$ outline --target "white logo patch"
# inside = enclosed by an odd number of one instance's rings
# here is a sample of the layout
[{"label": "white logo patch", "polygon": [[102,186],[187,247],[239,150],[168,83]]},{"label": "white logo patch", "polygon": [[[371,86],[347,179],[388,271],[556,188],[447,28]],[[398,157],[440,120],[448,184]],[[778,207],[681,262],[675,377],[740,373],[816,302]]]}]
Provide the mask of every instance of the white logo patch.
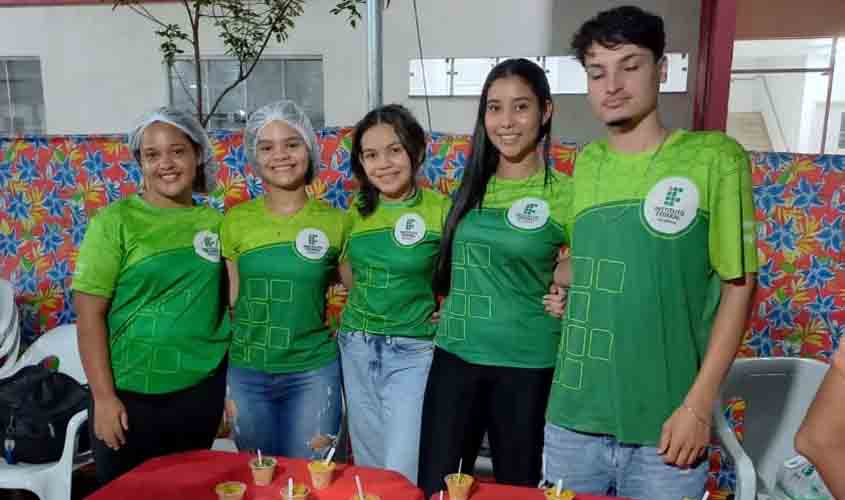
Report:
[{"label": "white logo patch", "polygon": [[426,225],[424,219],[419,215],[415,213],[409,213],[401,216],[397,221],[394,228],[394,239],[402,246],[412,246],[419,242],[425,237],[426,231]]},{"label": "white logo patch", "polygon": [[661,180],[650,190],[643,204],[643,216],[650,228],[659,233],[672,235],[680,233],[689,227],[695,219],[700,203],[700,195],[697,187],[690,179],[682,177],[669,177]]},{"label": "white logo patch", "polygon": [[534,230],[543,227],[549,219],[550,211],[548,203],[542,199],[530,197],[526,197],[518,200],[508,209],[507,216],[508,222],[513,226],[520,229],[529,230]]},{"label": "white logo patch", "polygon": [[300,255],[310,260],[318,260],[324,257],[328,251],[330,244],[327,236],[323,231],[312,228],[306,228],[298,233],[295,243],[296,249]]},{"label": "white logo patch", "polygon": [[193,244],[197,255],[211,262],[220,262],[220,243],[219,236],[215,233],[206,230],[197,232],[193,240]]}]

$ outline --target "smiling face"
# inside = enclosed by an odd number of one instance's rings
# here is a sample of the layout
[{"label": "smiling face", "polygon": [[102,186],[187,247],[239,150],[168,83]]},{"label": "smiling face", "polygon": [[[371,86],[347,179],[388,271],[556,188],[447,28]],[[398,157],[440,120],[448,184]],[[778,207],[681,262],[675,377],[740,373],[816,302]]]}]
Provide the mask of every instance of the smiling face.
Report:
[{"label": "smiling face", "polygon": [[145,187],[144,198],[153,205],[165,207],[189,205],[191,201],[192,188],[199,162],[197,147],[186,134],[176,127],[167,123],[155,122],[144,130],[140,148],[140,157]]},{"label": "smiling face", "polygon": [[648,49],[632,44],[622,44],[609,48],[594,42],[585,55],[584,64],[588,81],[588,99],[595,115],[609,127],[629,127],[635,125],[651,114],[656,112],[658,99],[659,86],[666,70],[665,58],[655,62],[653,53]]},{"label": "smiling face", "polygon": [[281,121],[272,121],[260,130],[256,142],[256,158],[259,174],[263,181],[268,187],[286,190],[295,190],[304,186],[307,172],[309,167],[309,152],[305,141],[296,129]]},{"label": "smiling face", "polygon": [[487,135],[502,157],[514,164],[521,163],[528,155],[536,153],[541,126],[550,119],[552,111],[552,102],[541,103],[529,84],[519,76],[508,76],[495,80],[489,87],[484,118],[484,122]]},{"label": "smiling face", "polygon": [[360,161],[368,179],[380,193],[382,197],[388,200],[402,200],[413,191],[413,171],[411,159],[392,125],[379,123],[366,130],[362,136]]}]

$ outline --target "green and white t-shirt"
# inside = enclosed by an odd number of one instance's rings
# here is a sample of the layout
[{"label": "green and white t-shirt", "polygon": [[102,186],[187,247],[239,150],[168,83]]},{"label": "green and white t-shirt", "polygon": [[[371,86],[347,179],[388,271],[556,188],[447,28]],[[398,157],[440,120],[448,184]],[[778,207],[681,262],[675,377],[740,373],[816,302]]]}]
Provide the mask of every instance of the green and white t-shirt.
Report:
[{"label": "green and white t-shirt", "polygon": [[353,271],[354,285],[342,314],[342,330],[347,331],[361,331],[371,334],[423,338],[432,338],[435,326],[429,321],[436,305],[432,285],[434,266],[438,255],[442,228],[450,203],[447,197],[428,189],[418,189],[413,197],[400,202],[380,200],[375,211],[367,217],[363,217],[354,206],[348,210],[352,219],[352,229],[342,260],[348,260]]},{"label": "green and white t-shirt", "polygon": [[216,210],[203,206],[188,208],[161,208],[151,205],[136,194],[105,207],[90,221],[78,254],[72,288],[77,291],[110,299],[107,321],[113,377],[116,389],[148,394],[169,393],[195,385],[209,375],[221,362],[231,341],[224,306],[225,292],[224,267],[220,258],[218,230],[222,217]]},{"label": "green and white t-shirt", "polygon": [[225,216],[221,231],[223,256],[237,266],[239,277],[239,291],[234,312],[234,335],[230,353],[230,363],[234,366],[249,368],[269,373],[290,373],[319,369],[338,357],[337,345],[325,322],[326,289],[336,274],[338,256],[348,232],[348,219],[344,212],[310,198],[300,211],[290,216],[282,216],[269,211],[263,196],[232,208]]},{"label": "green and white t-shirt", "polygon": [[524,179],[503,179],[493,176],[488,184],[481,208],[470,210],[458,225],[453,244],[451,287],[444,305],[435,341],[438,346],[468,362],[483,365],[522,368],[548,368],[553,366],[560,335],[560,322],[545,311],[542,300],[552,282],[558,249],[565,243],[564,218],[571,196],[571,180],[565,175],[550,169],[547,183],[545,170],[541,169],[536,173]]},{"label": "green and white t-shirt", "polygon": [[622,442],[653,446],[659,441],[662,424],[683,401],[696,376],[707,349],[711,327],[720,299],[721,281],[738,278],[757,270],[754,212],[749,159],[740,145],[722,133],[675,131],[657,151],[623,155],[610,149],[606,141],[593,142],[578,156],[574,176],[574,201],[568,228],[571,232],[573,276],[547,415],[550,423],[583,432],[612,435]]}]

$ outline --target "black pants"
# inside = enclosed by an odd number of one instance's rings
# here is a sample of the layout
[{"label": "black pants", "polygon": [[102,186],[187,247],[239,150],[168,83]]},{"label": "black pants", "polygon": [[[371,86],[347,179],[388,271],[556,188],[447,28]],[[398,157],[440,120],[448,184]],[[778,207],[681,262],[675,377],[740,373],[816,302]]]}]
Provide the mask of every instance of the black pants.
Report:
[{"label": "black pants", "polygon": [[498,483],[525,486],[536,486],[541,478],[544,417],[554,369],[529,369],[474,365],[438,348],[435,352],[427,383],[423,408],[418,483],[428,499],[433,493],[445,488],[444,476],[457,471],[459,459],[463,458],[463,470],[471,474],[485,431],[489,436],[495,478]]},{"label": "black pants", "polygon": [[150,458],[195,449],[209,449],[213,443],[223,414],[227,364],[225,359],[207,379],[192,387],[171,393],[152,395],[123,391],[116,393],[127,410],[129,429],[124,432],[126,443],[116,452],[94,436],[94,406],[93,399],[89,411],[89,427],[98,481],[102,486]]}]

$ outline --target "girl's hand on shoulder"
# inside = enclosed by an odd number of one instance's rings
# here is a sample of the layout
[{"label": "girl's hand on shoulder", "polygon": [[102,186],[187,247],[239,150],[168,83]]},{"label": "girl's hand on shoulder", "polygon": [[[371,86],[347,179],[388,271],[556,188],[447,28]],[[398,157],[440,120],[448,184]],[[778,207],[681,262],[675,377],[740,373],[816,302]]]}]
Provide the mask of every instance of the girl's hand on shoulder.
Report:
[{"label": "girl's hand on shoulder", "polygon": [[556,318],[561,318],[565,309],[567,294],[567,289],[558,285],[553,283],[549,289],[549,293],[543,296],[542,302],[547,313]]}]

